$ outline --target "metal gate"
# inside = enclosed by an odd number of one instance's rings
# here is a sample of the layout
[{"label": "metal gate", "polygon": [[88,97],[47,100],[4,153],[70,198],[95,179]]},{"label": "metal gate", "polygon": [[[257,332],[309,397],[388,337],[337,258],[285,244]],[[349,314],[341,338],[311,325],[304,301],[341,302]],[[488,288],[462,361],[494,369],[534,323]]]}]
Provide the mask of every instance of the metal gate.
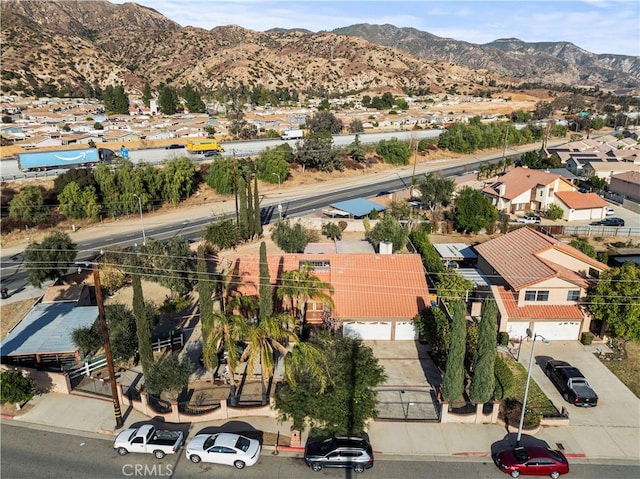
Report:
[{"label": "metal gate", "polygon": [[403,422],[406,421],[439,422],[440,416],[440,406],[434,390],[429,387],[417,387],[414,386],[405,388],[386,388],[384,387],[376,388],[378,400],[378,420]]}]

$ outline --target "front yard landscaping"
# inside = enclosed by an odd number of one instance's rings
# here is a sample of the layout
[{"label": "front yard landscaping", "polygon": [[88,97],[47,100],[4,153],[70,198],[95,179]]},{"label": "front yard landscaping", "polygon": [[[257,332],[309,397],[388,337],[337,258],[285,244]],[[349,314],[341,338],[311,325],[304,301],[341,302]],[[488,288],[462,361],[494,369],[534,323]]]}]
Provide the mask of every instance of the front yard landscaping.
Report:
[{"label": "front yard landscaping", "polygon": [[636,396],[640,398],[640,343],[629,341],[619,348],[613,346],[614,355],[601,356],[601,360],[605,366],[623,382]]},{"label": "front yard landscaping", "polygon": [[[526,407],[541,415],[557,415],[558,411],[551,401],[546,396],[542,391],[533,378],[531,378],[529,388]],[[527,371],[525,367],[510,357],[506,362],[514,375],[514,385],[511,397],[521,402],[523,401],[527,375]]]}]

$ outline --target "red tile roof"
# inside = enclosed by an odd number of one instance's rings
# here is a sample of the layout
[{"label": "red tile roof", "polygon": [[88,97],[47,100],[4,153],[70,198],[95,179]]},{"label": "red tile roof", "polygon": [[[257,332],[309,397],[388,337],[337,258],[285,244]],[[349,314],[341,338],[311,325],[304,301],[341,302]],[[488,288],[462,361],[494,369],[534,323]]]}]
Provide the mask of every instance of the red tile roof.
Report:
[{"label": "red tile roof", "polygon": [[587,209],[604,207],[608,205],[607,202],[595,193],[582,193],[575,191],[559,191],[555,193],[555,197],[559,199],[571,209]]},{"label": "red tile roof", "polygon": [[507,283],[516,291],[549,278],[559,277],[585,287],[585,280],[582,276],[560,264],[552,262],[541,257],[544,252],[553,249],[564,253],[598,269],[602,270],[609,269],[606,265],[597,261],[574,248],[528,227],[524,227],[475,246],[476,250]]},{"label": "red tile roof", "polygon": [[[328,272],[316,271],[313,274],[323,281],[330,283],[334,289],[333,299],[335,306],[334,317],[341,319],[363,319],[367,320],[386,319],[411,319],[423,308],[430,304],[428,288],[420,256],[415,254],[394,254],[390,255],[370,254],[283,254],[268,256],[271,284],[276,285],[283,271],[291,271],[299,268],[300,261],[328,261],[330,265]],[[237,257],[231,268],[237,267],[237,272],[243,283],[237,290],[248,295],[257,295],[259,284],[259,255],[248,255]]]},{"label": "red tile roof", "polygon": [[500,298],[505,307],[508,316],[508,320],[520,319],[543,320],[552,319],[567,320],[572,319],[583,320],[585,316],[578,305],[556,305],[550,304],[530,305],[518,307],[516,294],[507,290],[503,287],[499,287]]},{"label": "red tile roof", "polygon": [[527,191],[529,191],[539,185],[548,185],[559,179],[568,183],[564,178],[557,174],[550,173],[540,170],[525,168],[514,168],[507,173],[499,178],[498,182],[504,184],[505,188],[504,194],[500,195],[499,192],[491,187],[484,188],[482,192],[495,196],[499,196],[509,200],[513,199]]}]

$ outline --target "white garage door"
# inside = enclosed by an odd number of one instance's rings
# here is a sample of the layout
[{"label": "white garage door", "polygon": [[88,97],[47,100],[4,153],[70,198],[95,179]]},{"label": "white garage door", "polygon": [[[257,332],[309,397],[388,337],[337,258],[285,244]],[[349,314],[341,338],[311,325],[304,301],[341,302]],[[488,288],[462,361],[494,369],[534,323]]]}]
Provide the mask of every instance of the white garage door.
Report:
[{"label": "white garage door", "polygon": [[509,321],[508,323],[507,330],[510,338],[522,338],[527,336],[527,328],[529,328],[529,322],[513,322]]},{"label": "white garage door", "polygon": [[413,320],[406,322],[397,322],[395,326],[395,340],[414,340],[418,338],[417,332],[414,326]]},{"label": "white garage door", "polygon": [[576,321],[562,321],[558,322],[536,322],[534,332],[549,340],[575,340],[579,339],[581,323]]},{"label": "white garage door", "polygon": [[391,323],[387,322],[345,322],[343,325],[343,333],[344,337],[357,338],[364,340],[391,340]]}]

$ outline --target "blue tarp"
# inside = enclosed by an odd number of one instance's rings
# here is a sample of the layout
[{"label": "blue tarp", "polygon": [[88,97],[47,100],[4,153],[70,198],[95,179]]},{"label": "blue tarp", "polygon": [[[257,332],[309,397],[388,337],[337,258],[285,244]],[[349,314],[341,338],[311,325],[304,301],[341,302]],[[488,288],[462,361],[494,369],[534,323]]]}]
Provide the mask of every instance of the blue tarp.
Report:
[{"label": "blue tarp", "polygon": [[72,341],[72,332],[78,328],[91,326],[98,318],[98,306],[76,306],[72,303],[38,303],[27,314],[0,344],[0,356],[14,356],[59,353],[70,353],[75,352],[77,348]]},{"label": "blue tarp", "polygon": [[374,209],[379,212],[386,210],[386,207],[378,203],[362,198],[353,199],[331,204],[333,208],[341,210],[348,213],[354,217],[363,217],[369,214]]}]

